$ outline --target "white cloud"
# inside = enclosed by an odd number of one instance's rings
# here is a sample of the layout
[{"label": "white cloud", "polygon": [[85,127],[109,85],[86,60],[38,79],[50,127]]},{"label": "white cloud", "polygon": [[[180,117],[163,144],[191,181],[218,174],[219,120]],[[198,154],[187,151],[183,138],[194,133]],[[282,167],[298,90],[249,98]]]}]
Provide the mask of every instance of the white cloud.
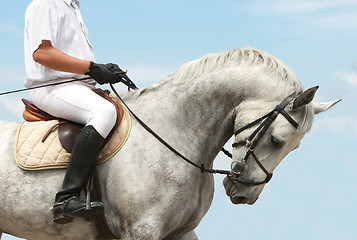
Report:
[{"label": "white cloud", "polygon": [[12,24],[8,24],[0,23],[0,32],[3,32],[13,34],[19,37],[23,37],[23,29],[21,29],[16,26]]},{"label": "white cloud", "polygon": [[[24,92],[23,93],[19,93],[8,95],[4,95],[0,96],[0,120],[16,121],[20,121],[22,118],[22,113],[24,109],[23,103],[21,102],[21,98],[28,98],[28,93]],[[25,71],[23,67],[19,67],[19,69],[11,69],[7,68],[8,69],[0,71],[0,93],[11,91],[24,88]]]},{"label": "white cloud", "polygon": [[353,135],[357,134],[357,122],[355,118],[349,117],[345,116],[347,117],[341,117],[326,119],[317,119],[313,126],[321,130],[328,129],[330,130],[328,131],[338,131],[340,135]]},{"label": "white cloud", "polygon": [[254,5],[252,6],[252,10],[259,12],[262,12],[274,14],[287,14],[285,15],[294,14],[310,13],[314,12],[327,9],[347,8],[356,7],[357,5],[357,1],[353,0],[301,0],[297,1],[285,0],[273,0],[269,1],[259,1]]},{"label": "white cloud", "polygon": [[292,18],[296,21],[302,22],[302,26],[317,26],[342,31],[353,31],[354,33],[357,26],[357,0],[272,0],[270,1],[258,1],[251,6],[247,5],[250,10],[257,13]]},{"label": "white cloud", "polygon": [[15,97],[1,96],[0,101],[0,111],[1,119],[4,120],[20,120],[22,119],[22,115],[24,108],[24,106],[22,102],[20,97]]},{"label": "white cloud", "polygon": [[342,13],[334,15],[320,16],[318,18],[314,18],[315,25],[316,24],[322,26],[328,26],[331,28],[342,30],[347,30],[356,32],[354,31],[357,27],[357,10],[354,11],[349,13]]},{"label": "white cloud", "polygon": [[4,71],[0,71],[0,82],[3,88],[7,83],[12,83],[21,84],[21,86],[22,88],[25,81],[25,70],[23,66],[21,66],[23,65],[19,66],[17,70],[13,69],[14,70],[7,69]]},{"label": "white cloud", "polygon": [[357,73],[349,73],[341,72],[337,72],[336,75],[337,78],[347,83],[352,85],[357,86]]},{"label": "white cloud", "polygon": [[[4,95],[0,96],[0,120],[17,121],[21,121],[22,117],[22,113],[24,109],[23,103],[21,102],[21,98],[28,98],[28,92],[19,93],[8,95]],[[19,67],[19,69],[8,69],[0,71],[0,92],[2,93],[15,90],[24,88],[25,71],[23,67]]]},{"label": "white cloud", "polygon": [[134,64],[132,65],[128,65],[128,75],[134,83],[141,87],[150,85],[151,84],[156,83],[164,79],[169,75],[174,73],[178,68],[180,66],[168,65],[159,65],[139,64]]}]

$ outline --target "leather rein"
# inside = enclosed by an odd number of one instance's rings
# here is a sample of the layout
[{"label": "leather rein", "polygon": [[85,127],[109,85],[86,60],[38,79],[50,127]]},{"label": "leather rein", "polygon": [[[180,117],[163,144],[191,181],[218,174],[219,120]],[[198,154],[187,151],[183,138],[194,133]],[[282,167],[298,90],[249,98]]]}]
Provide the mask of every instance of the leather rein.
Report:
[{"label": "leather rein", "polygon": [[[240,180],[241,171],[237,171],[233,169],[229,170],[223,170],[206,168],[203,163],[200,165],[189,159],[179,152],[156,133],[137,116],[127,105],[120,96],[115,89],[111,83],[110,85],[111,89],[115,94],[122,102],[134,118],[139,122],[142,127],[146,130],[171,151],[188,163],[201,170],[201,173],[205,173],[222,174],[227,175],[228,178],[235,183],[238,182],[247,185],[251,185],[255,186],[269,182],[272,177],[272,173],[269,173],[255,155],[254,150],[258,143],[272,123],[277,117],[281,113],[296,129],[298,126],[298,124],[284,109],[293,99],[297,94],[295,93],[292,94],[285,99],[270,112],[254,121],[241,128],[237,130],[234,134],[236,136],[240,133],[254,126],[263,121],[258,127],[250,136],[246,141],[236,142],[238,143],[233,143],[232,147],[234,148],[242,146],[246,146],[248,149],[246,154],[243,160],[246,163],[250,155],[252,156],[258,165],[263,171],[267,176],[264,181],[259,182]],[[232,154],[228,151],[223,148],[221,149],[228,157],[232,158]]]}]

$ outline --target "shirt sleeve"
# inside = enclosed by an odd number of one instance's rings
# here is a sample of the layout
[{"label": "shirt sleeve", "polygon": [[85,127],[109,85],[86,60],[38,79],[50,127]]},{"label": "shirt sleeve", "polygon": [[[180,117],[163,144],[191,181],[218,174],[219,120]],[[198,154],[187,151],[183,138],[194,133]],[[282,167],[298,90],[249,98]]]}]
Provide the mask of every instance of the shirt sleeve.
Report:
[{"label": "shirt sleeve", "polygon": [[55,48],[56,42],[56,36],[58,31],[59,23],[59,15],[57,10],[54,4],[47,0],[36,1],[27,15],[27,24],[26,28],[29,40],[30,51],[33,53],[37,50],[39,46],[42,42],[42,40],[50,40],[52,44]]}]

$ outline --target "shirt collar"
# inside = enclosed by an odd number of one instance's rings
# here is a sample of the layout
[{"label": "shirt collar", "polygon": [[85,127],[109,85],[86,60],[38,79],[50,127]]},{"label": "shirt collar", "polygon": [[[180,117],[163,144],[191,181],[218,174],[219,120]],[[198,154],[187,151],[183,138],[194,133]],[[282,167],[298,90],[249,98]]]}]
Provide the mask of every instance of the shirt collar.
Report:
[{"label": "shirt collar", "polygon": [[77,5],[79,8],[79,1],[77,0],[64,0],[64,1],[67,5],[71,6],[72,2],[73,3]]},{"label": "shirt collar", "polygon": [[67,5],[71,5],[72,0],[64,0],[64,1]]}]

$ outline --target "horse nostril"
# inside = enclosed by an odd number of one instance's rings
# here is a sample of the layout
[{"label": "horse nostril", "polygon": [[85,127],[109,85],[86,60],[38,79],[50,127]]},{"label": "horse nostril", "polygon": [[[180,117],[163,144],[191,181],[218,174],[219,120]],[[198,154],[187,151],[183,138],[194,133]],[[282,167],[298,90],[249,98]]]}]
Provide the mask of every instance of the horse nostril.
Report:
[{"label": "horse nostril", "polygon": [[245,164],[241,162],[235,161],[234,161],[231,166],[231,170],[235,173],[239,175],[243,172],[245,168]]},{"label": "horse nostril", "polygon": [[244,204],[248,202],[247,198],[243,197],[238,197],[238,202]]}]

